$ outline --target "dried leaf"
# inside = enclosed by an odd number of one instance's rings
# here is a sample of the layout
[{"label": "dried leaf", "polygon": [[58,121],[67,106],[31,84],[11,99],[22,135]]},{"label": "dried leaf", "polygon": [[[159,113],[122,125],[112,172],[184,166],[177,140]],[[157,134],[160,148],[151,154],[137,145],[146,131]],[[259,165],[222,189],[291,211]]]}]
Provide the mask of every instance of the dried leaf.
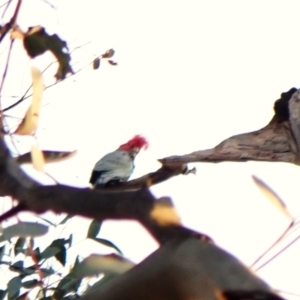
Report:
[{"label": "dried leaf", "polygon": [[25,36],[25,33],[17,26],[12,30],[11,35],[11,39],[19,39],[23,40]]},{"label": "dried leaf", "polygon": [[[66,159],[73,157],[77,152],[76,150],[72,151],[57,151],[47,150],[43,150],[42,153],[44,157],[45,162],[48,163],[56,162],[65,160]],[[31,153],[27,152],[27,153],[21,155],[17,157],[16,156],[16,160],[19,164],[32,163]]]},{"label": "dried leaf", "polygon": [[158,224],[162,226],[177,225],[181,225],[181,220],[169,197],[163,197],[155,201],[154,206],[151,212],[150,213],[151,218],[155,220]]},{"label": "dried leaf", "polygon": [[57,72],[55,76],[57,80],[63,80],[68,73],[74,73],[70,64],[71,59],[70,55],[68,51],[67,43],[63,40],[56,34],[52,35],[48,35],[43,27],[39,26],[30,27],[26,33],[24,38],[23,43],[28,55],[33,58],[44,53],[48,50],[52,52],[53,55],[57,58],[59,65]]},{"label": "dried leaf", "polygon": [[102,58],[109,58],[113,57],[114,53],[115,53],[114,49],[111,49],[107,50],[103,55],[102,53]]},{"label": "dried leaf", "polygon": [[33,165],[33,166],[37,171],[44,172],[45,159],[44,158],[42,151],[34,144],[31,149],[31,157]]},{"label": "dried leaf", "polygon": [[41,103],[42,95],[44,88],[42,74],[37,68],[33,67],[32,68],[32,86],[33,91],[32,96],[32,102],[26,113],[25,117],[24,118],[18,127],[15,132],[15,134],[25,135],[29,135],[34,133],[36,131],[38,123],[39,115],[41,107]]},{"label": "dried leaf", "polygon": [[100,65],[100,58],[98,57],[94,59],[93,64],[93,68],[94,70],[99,69]]},{"label": "dried leaf", "polygon": [[287,209],[285,204],[279,196],[263,181],[257,177],[253,175],[252,176],[253,180],[263,193],[269,199],[271,203],[285,215],[290,219],[293,220],[293,218],[292,216]]},{"label": "dried leaf", "polygon": [[108,63],[114,66],[118,65],[117,62],[116,62],[112,60],[108,60]]}]

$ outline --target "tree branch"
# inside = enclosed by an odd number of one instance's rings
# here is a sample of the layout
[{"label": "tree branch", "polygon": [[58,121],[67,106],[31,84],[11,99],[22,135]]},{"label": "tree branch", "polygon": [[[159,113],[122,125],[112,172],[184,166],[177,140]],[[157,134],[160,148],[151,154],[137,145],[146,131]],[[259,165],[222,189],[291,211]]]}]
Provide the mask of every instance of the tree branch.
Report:
[{"label": "tree branch", "polygon": [[[243,162],[251,160],[256,161],[283,162],[294,163],[300,166],[300,153],[298,148],[296,139],[299,135],[294,128],[300,128],[300,125],[296,124],[293,117],[296,113],[297,117],[300,114],[299,101],[295,101],[300,97],[300,92],[293,88],[288,92],[282,94],[280,99],[275,102],[275,115],[267,126],[257,131],[233,136],[225,140],[215,147],[211,149],[197,151],[192,153],[180,156],[173,156],[164,158],[158,160],[165,165],[181,164],[192,162],[211,162],[215,163],[224,161]],[[294,105],[290,106],[292,102]]]},{"label": "tree branch", "polygon": [[83,300],[113,300],[117,299],[128,300],[136,299],[159,300],[171,299],[174,300],[185,300],[190,299],[199,300],[203,299],[208,300],[240,300],[251,299],[282,300],[281,297],[272,292],[269,286],[251,272],[239,261],[231,255],[213,244],[194,238],[176,239],[168,242],[135,267],[105,284],[100,288],[85,294],[80,298]]}]

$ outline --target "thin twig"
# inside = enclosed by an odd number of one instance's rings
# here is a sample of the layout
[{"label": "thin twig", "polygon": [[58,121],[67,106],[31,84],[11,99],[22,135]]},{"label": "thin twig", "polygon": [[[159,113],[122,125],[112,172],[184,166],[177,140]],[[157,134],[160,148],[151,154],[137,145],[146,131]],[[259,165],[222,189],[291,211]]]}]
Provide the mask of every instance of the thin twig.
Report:
[{"label": "thin twig", "polygon": [[[32,96],[32,94],[27,95],[32,86],[31,84],[29,87],[21,98],[17,101],[11,105],[3,109],[2,112],[5,112],[15,107],[19,104],[21,103]],[[66,79],[78,73],[82,70],[90,65],[92,65],[93,61],[92,61],[78,70],[68,76]],[[57,81],[49,85],[44,88],[45,90],[53,86],[62,82],[63,81]],[[90,43],[91,42],[89,42],[85,44],[74,48],[70,53],[70,54],[76,50],[81,48],[81,47],[86,45]],[[54,61],[56,62],[52,62],[41,72],[43,73],[52,65],[58,61]]]},{"label": "thin twig", "polygon": [[277,253],[264,263],[254,270],[257,272],[258,270],[262,268],[273,260],[287,249],[299,239],[300,239],[300,235],[292,241],[283,248]]},{"label": "thin twig", "polygon": [[[17,17],[19,12],[22,1],[23,0],[18,0],[16,8],[14,14],[9,22],[3,27],[4,29],[2,33],[1,32],[0,40],[0,44],[6,35],[16,24]],[[10,3],[9,1],[8,6]]]},{"label": "thin twig", "polygon": [[252,268],[271,250],[280,242],[294,225],[295,224],[293,220],[285,230],[273,244],[266,250],[252,263],[251,268]]}]

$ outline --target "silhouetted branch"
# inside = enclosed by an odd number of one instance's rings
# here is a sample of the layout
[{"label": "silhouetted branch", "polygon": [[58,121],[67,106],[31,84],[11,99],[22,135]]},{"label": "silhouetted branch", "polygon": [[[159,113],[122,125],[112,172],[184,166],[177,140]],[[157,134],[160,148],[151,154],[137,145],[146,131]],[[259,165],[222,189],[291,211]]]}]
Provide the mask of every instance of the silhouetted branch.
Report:
[{"label": "silhouetted branch", "polygon": [[274,293],[269,286],[257,277],[244,266],[241,262],[231,255],[215,245],[196,238],[189,238],[187,239],[176,239],[168,242],[135,267],[107,283],[100,288],[86,294],[81,297],[82,300],[111,300],[115,299],[130,300],[134,299],[161,300],[167,299],[178,300],[199,300],[203,299],[220,300],[248,300],[252,299],[277,300],[283,299]]}]

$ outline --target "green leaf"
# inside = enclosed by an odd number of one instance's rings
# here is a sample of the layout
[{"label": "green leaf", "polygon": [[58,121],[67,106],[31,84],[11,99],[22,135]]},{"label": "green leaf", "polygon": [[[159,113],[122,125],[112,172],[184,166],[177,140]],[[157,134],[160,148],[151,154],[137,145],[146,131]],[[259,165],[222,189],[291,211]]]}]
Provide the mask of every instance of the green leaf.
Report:
[{"label": "green leaf", "polygon": [[34,280],[29,280],[22,282],[22,287],[28,289],[34,288],[36,286],[40,284],[39,280],[33,279]]},{"label": "green leaf", "polygon": [[50,268],[46,269],[47,268],[40,268],[39,270],[40,272],[38,273],[42,275],[41,276],[44,278],[54,274],[58,274],[57,273],[54,269]]},{"label": "green leaf", "polygon": [[23,253],[25,242],[26,244],[26,238],[20,237],[17,241],[15,245],[14,250],[15,256],[20,253]]},{"label": "green leaf", "polygon": [[40,255],[40,259],[48,259],[56,255],[60,250],[60,248],[59,247],[55,247],[51,245],[47,247]]},{"label": "green leaf", "polygon": [[97,241],[99,243],[104,245],[108,247],[114,248],[116,251],[122,255],[123,255],[122,251],[115,245],[111,242],[108,240],[100,238],[93,238],[93,240]]},{"label": "green leaf", "polygon": [[78,279],[73,277],[69,274],[63,278],[59,283],[56,288],[56,290],[54,294],[53,295],[54,299],[60,299],[65,295],[68,293],[73,292],[77,292],[78,289],[81,283],[81,279]]},{"label": "green leaf", "polygon": [[25,268],[21,271],[23,271],[22,273],[26,275],[26,276],[31,275],[35,273],[37,273],[36,267],[35,266],[31,266],[27,268]]},{"label": "green leaf", "polygon": [[22,260],[23,261],[18,261],[11,265],[9,269],[14,272],[17,272],[22,273],[23,269],[24,269],[23,264],[24,266],[24,261]]},{"label": "green leaf", "polygon": [[60,249],[60,250],[56,255],[55,253],[55,258],[64,266],[65,266],[66,260],[66,247],[63,245]]},{"label": "green leaf", "polygon": [[73,239],[73,234],[70,234],[69,239],[65,241],[68,243],[68,247],[71,247]]},{"label": "green leaf", "polygon": [[7,293],[7,290],[0,290],[0,300],[3,300],[5,297]]},{"label": "green leaf", "polygon": [[[1,261],[4,255],[5,251],[5,246],[4,244],[1,248],[0,246],[0,261]],[[1,296],[0,299],[1,300]]]},{"label": "green leaf", "polygon": [[91,286],[90,286],[86,289],[82,295],[82,296],[90,293],[95,291],[99,289],[104,285],[109,282],[116,277],[120,275],[118,274],[108,274],[101,278],[101,279]]},{"label": "green leaf", "polygon": [[109,255],[99,255],[93,254],[88,257],[81,262],[72,269],[71,275],[76,278],[81,278],[96,275],[102,273],[117,274],[121,274],[130,269],[135,265],[132,262],[128,260],[113,254]]},{"label": "green leaf", "polygon": [[100,221],[94,219],[91,223],[88,230],[87,237],[88,238],[96,238],[100,231],[102,224],[102,222],[98,222]]},{"label": "green leaf", "polygon": [[44,225],[35,223],[27,222],[22,222],[24,223],[19,223],[3,229],[2,235],[0,237],[0,242],[11,239],[12,238],[17,236],[18,237],[33,237],[45,235],[48,231],[48,227]]},{"label": "green leaf", "polygon": [[57,260],[64,266],[65,266],[66,260],[66,249],[65,244],[69,242],[68,241],[64,239],[56,239],[58,240],[54,240],[51,245],[52,246],[59,248],[60,251],[58,252],[54,255]]},{"label": "green leaf", "polygon": [[13,278],[8,282],[8,299],[14,299],[19,295],[21,286],[22,286],[21,282],[21,278],[18,276]]}]

